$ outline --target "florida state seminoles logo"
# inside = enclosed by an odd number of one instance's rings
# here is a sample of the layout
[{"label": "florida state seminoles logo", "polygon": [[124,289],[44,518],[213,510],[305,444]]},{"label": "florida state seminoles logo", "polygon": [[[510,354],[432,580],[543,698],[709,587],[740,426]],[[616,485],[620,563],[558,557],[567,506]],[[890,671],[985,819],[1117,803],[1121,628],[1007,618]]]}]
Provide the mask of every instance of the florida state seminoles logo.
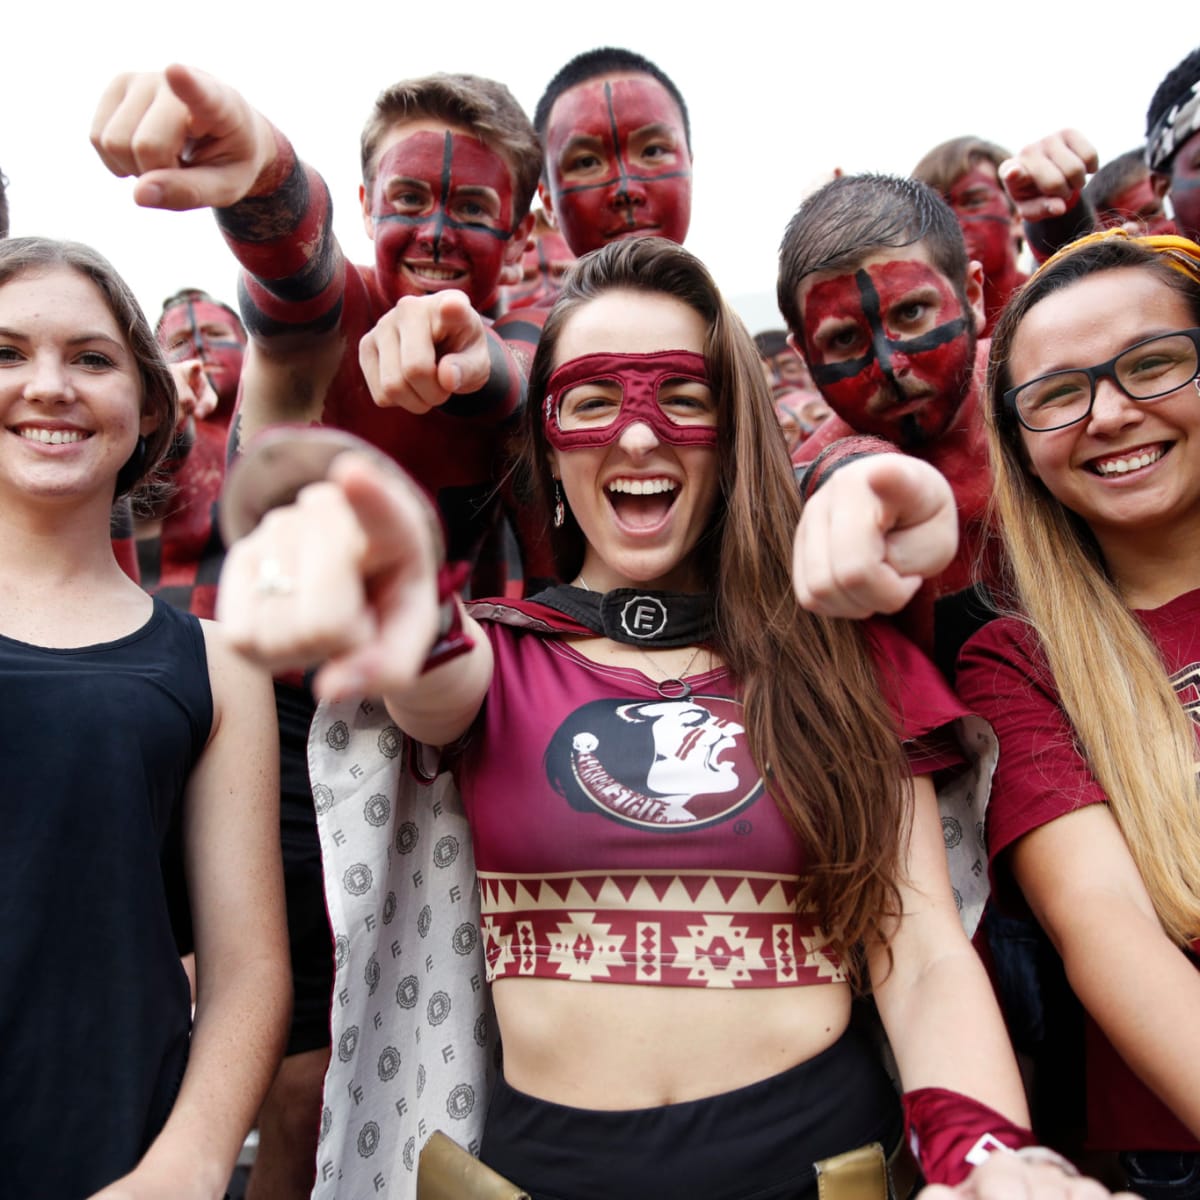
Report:
[{"label": "florida state seminoles logo", "polygon": [[546,769],[552,785],[578,810],[596,811],[639,828],[678,830],[703,827],[730,817],[752,803],[762,791],[762,782],[745,743],[741,704],[723,697],[693,696],[642,701],[598,700],[573,712],[555,733],[546,753]]}]

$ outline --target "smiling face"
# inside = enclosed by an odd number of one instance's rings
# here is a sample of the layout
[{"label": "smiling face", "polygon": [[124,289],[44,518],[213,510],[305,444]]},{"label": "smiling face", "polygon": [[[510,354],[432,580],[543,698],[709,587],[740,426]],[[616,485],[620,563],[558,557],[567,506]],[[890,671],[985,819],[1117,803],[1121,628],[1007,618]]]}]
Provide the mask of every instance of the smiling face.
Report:
[{"label": "smiling face", "polygon": [[112,501],[117,474],[132,453],[138,434],[149,434],[156,424],[154,417],[141,415],[142,391],[137,363],[101,292],[89,279],[67,266],[22,274],[0,285],[0,419],[3,423],[0,459],[0,490],[15,498],[60,501],[90,498],[107,510]]},{"label": "smiling face", "polygon": [[[554,366],[562,379],[586,356],[605,355],[605,380],[577,384],[563,392],[565,426],[583,425],[582,437],[570,435],[548,453],[552,474],[560,479],[565,498],[587,541],[581,573],[595,591],[638,585],[684,591],[701,589],[709,583],[699,577],[695,548],[710,521],[719,491],[717,452],[712,435],[718,422],[718,400],[692,367],[705,350],[706,321],[688,305],[664,294],[613,290],[577,308],[565,322],[555,347]],[[688,368],[677,376],[670,370],[645,387],[647,361],[661,366],[661,360],[612,361],[611,356],[659,355],[670,350]],[[636,409],[655,402],[663,415],[659,421]],[[621,383],[626,366],[638,376]],[[632,407],[625,410],[626,383]]]},{"label": "smiling face", "polygon": [[797,291],[797,306],[801,315],[804,356],[816,384],[829,406],[856,431],[884,437],[909,450],[925,445],[947,431],[970,388],[977,334],[983,324],[982,287],[978,264],[971,265],[962,295],[932,263],[923,245],[910,248],[876,252],[848,271],[821,271],[805,277]]},{"label": "smiling face", "polygon": [[594,78],[562,92],[550,110],[545,139],[547,187],[541,189],[543,205],[553,214],[570,249],[578,256],[624,237],[655,235],[682,244],[691,219],[691,163],[682,114],[677,103],[658,81],[647,75],[618,73]]},{"label": "smiling face", "polygon": [[[1190,382],[1159,399],[1138,402],[1124,395],[1109,378],[1098,382],[1091,416],[1063,429],[1037,433],[1022,430],[1021,437],[1030,470],[1061,503],[1088,523],[1101,545],[1156,530],[1177,530],[1183,522],[1200,529],[1200,398]],[[1132,345],[1157,335],[1195,327],[1198,318],[1184,297],[1144,268],[1126,267],[1099,272],[1047,296],[1030,310],[1015,333],[1008,369],[1014,387],[1056,370],[1091,366],[1109,360]]]},{"label": "smiling face", "polygon": [[514,222],[514,189],[511,169],[503,157],[465,129],[424,119],[396,124],[379,143],[370,190],[360,189],[365,226],[375,243],[377,276],[386,296],[393,302],[402,296],[428,294],[452,288],[465,291],[476,309],[484,313],[495,305],[503,266],[520,261],[528,225]]}]

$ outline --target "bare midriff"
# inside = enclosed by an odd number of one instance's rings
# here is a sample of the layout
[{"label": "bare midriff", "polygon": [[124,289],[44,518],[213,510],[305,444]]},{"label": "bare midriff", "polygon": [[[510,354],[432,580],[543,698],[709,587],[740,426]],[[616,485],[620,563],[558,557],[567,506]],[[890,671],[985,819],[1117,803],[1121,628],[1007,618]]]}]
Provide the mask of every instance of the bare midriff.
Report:
[{"label": "bare midriff", "polygon": [[600,1110],[638,1109],[694,1100],[744,1087],[792,1068],[826,1050],[843,1034],[849,1022],[851,993],[847,983],[760,989],[715,989],[577,982],[534,978],[496,979],[492,989],[504,1051],[504,1077],[514,1089],[561,1105]]}]

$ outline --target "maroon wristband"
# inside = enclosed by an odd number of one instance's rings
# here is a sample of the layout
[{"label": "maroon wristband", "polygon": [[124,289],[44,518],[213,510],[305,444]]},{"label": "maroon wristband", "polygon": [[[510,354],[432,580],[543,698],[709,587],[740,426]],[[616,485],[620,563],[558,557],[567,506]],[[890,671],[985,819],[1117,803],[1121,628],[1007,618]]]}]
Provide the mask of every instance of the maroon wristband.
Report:
[{"label": "maroon wristband", "polygon": [[437,580],[440,623],[437,638],[422,668],[423,674],[448,662],[473,648],[475,641],[464,631],[459,593],[470,573],[470,563],[459,562],[454,564],[443,563],[439,569]]},{"label": "maroon wristband", "polygon": [[1031,1131],[1016,1125],[1001,1114],[971,1097],[948,1089],[928,1087],[906,1092],[902,1098],[908,1142],[927,1182],[950,1185],[958,1184],[977,1166],[997,1150],[1014,1151],[1036,1144]]}]

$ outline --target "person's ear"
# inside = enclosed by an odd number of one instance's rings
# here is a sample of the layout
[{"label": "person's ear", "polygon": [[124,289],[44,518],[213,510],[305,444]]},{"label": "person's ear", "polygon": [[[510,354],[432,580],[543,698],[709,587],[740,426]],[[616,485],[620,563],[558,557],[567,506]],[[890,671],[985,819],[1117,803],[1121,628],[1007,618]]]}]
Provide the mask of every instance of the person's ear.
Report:
[{"label": "person's ear", "polygon": [[375,223],[372,215],[365,185],[360,183],[358,191],[361,211],[365,231],[369,239],[373,241],[375,237]]},{"label": "person's ear", "polygon": [[986,313],[984,303],[984,275],[981,263],[976,260],[970,260],[967,269],[964,291],[969,309],[973,313],[976,335],[981,334],[986,326]]},{"label": "person's ear", "polygon": [[[504,247],[503,262],[506,267],[519,264],[524,254],[529,247],[530,237],[534,225],[535,217],[531,211],[517,225],[513,233]],[[521,281],[519,275],[517,281]]]}]

